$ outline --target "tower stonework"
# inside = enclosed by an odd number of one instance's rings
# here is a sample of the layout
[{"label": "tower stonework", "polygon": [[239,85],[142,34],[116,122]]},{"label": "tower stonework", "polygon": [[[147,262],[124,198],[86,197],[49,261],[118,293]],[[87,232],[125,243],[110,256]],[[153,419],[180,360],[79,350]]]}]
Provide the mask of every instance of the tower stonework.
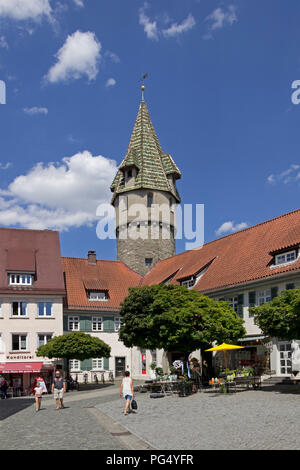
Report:
[{"label": "tower stonework", "polygon": [[176,205],[181,201],[176,186],[176,181],[182,175],[170,155],[163,153],[149,115],[148,109],[143,97],[140,104],[137,117],[125,157],[120,165],[111,187],[113,193],[112,204],[115,209],[115,223],[117,243],[117,259],[123,262],[139,274],[144,275],[160,260],[173,256],[175,252],[175,224]]}]

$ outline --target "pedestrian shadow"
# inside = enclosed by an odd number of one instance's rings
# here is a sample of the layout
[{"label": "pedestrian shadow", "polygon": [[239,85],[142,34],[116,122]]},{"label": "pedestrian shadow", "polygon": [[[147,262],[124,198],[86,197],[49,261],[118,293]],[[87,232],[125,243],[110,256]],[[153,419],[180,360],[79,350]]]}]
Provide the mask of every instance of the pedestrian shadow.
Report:
[{"label": "pedestrian shadow", "polygon": [[0,421],[5,419],[29,407],[34,405],[34,400],[31,398],[25,399],[27,398],[15,398],[13,399],[8,399],[0,400]]}]

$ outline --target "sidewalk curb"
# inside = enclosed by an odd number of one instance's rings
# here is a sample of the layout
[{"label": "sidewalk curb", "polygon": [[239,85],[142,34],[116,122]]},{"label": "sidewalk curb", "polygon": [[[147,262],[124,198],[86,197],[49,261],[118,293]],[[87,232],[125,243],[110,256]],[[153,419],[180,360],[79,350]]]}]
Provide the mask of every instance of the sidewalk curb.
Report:
[{"label": "sidewalk curb", "polygon": [[107,415],[97,408],[93,407],[94,408],[88,408],[87,412],[94,416],[104,429],[110,433],[113,437],[118,439],[124,447],[125,446],[129,450],[156,450],[149,443],[141,439],[130,431],[125,427]]}]

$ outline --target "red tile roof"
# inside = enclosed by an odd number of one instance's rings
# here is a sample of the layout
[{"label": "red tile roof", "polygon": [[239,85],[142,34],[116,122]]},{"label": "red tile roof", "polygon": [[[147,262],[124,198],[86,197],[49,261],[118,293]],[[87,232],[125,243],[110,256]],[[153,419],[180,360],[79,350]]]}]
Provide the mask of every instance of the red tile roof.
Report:
[{"label": "red tile roof", "polygon": [[300,209],[276,218],[205,244],[202,248],[191,250],[158,262],[143,279],[143,285],[151,285],[161,283],[174,274],[171,283],[179,283],[179,280],[192,276],[210,264],[207,270],[197,283],[195,289],[205,292],[211,290],[227,287],[279,274],[295,271],[300,272],[300,259],[292,264],[271,269],[272,257],[271,253],[300,244]]},{"label": "red tile roof", "polygon": [[[67,293],[67,297],[66,301],[68,309],[99,310],[118,310],[121,303],[128,294],[128,288],[136,286],[141,283],[142,277],[127,267],[124,263],[117,261],[97,260],[97,264],[89,264],[87,259],[62,257],[62,262]],[[87,290],[108,291],[109,300],[105,301],[89,301],[87,295]]]},{"label": "red tile roof", "polygon": [[[65,293],[60,254],[59,234],[55,231],[45,230],[35,230],[8,228],[0,228],[0,293],[54,294],[58,294],[62,295]],[[35,273],[35,279],[32,286],[8,286],[8,274],[10,271],[19,272]]]}]

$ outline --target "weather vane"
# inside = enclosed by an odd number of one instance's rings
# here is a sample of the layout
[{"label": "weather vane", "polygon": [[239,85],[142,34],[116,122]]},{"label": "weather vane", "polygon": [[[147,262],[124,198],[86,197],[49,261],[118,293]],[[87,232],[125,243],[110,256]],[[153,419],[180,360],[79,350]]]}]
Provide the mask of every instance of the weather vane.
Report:
[{"label": "weather vane", "polygon": [[147,73],[143,75],[139,81],[140,82],[142,82],[141,91],[142,89],[142,101],[144,101],[144,93],[145,89],[144,80],[148,77],[148,73]]}]

